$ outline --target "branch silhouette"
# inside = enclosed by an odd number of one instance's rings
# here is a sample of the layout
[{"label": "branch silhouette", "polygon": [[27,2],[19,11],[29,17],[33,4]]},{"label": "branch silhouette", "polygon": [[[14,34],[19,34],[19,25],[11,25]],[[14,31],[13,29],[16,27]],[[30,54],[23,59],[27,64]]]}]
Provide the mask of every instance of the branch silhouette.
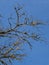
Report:
[{"label": "branch silhouette", "polygon": [[[32,45],[31,42],[28,39],[31,38],[32,40],[35,40],[35,41],[44,41],[41,36],[41,35],[37,33],[33,33],[35,31],[33,30],[33,32],[32,32],[32,30],[31,31],[32,33],[30,33],[30,31],[29,32],[26,31],[27,28],[28,28],[28,25],[30,28],[31,29],[32,26],[32,29],[33,29],[33,27],[36,27],[36,26],[42,26],[42,25],[44,26],[45,25],[46,25],[45,22],[42,22],[42,21],[34,21],[33,20],[30,22],[30,20],[29,19],[31,18],[26,16],[26,14],[24,12],[20,13],[23,8],[23,7],[20,6],[16,8],[15,6],[14,9],[16,14],[16,18],[18,19],[15,21],[15,25],[12,27],[12,24],[13,22],[11,24],[10,19],[12,19],[12,17],[8,18],[8,23],[9,23],[9,29],[3,31],[0,31],[0,37],[3,37],[3,38],[6,37],[6,38],[15,38],[16,39],[16,42],[15,43],[9,44],[8,45],[0,45],[0,63],[1,63],[1,65],[3,64],[3,65],[8,65],[8,63],[6,62],[7,59],[9,61],[9,63],[12,63],[12,60],[16,59],[16,60],[22,60],[24,56],[25,58],[26,54],[25,53],[23,53],[23,51],[22,51],[23,49],[22,49],[22,45],[25,43],[26,44],[27,43],[29,45],[30,49],[32,49]],[[25,28],[25,31],[19,30],[20,28],[22,28],[22,27]],[[23,20],[21,20],[21,18],[24,19],[24,21]],[[20,22],[23,21],[23,23]],[[1,15],[0,15],[1,16]],[[38,29],[37,29],[38,30]],[[38,31],[39,32],[39,31]],[[29,34],[30,33],[30,34]],[[2,43],[1,43],[2,44]],[[21,51],[21,52],[20,52]]]}]

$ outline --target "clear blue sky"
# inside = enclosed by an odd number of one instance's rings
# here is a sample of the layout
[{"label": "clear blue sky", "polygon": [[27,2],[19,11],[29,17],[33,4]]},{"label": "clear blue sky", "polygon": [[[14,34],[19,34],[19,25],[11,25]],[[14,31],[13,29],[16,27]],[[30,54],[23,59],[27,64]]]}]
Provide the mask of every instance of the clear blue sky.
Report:
[{"label": "clear blue sky", "polygon": [[[21,6],[24,5],[24,8],[27,12],[28,14],[33,16],[33,19],[39,19],[44,21],[49,21],[49,0],[0,0],[0,14],[2,14],[5,18],[4,19],[5,22],[1,22],[5,24],[4,26],[6,25],[5,23],[7,21],[8,16],[10,16],[10,13],[13,13],[14,11],[13,11],[13,6],[15,6],[16,4],[16,2],[19,3]],[[13,62],[13,65],[49,65],[49,45],[48,46],[46,44],[42,43],[41,42],[39,43],[39,42],[35,42],[34,40],[33,42],[30,42],[33,43],[33,48],[32,51],[28,49],[26,51],[28,53],[28,56],[22,62],[17,62],[17,61],[15,61]],[[49,38],[49,28],[47,27],[44,29],[44,33],[46,33],[45,36],[47,37],[47,40]],[[2,40],[2,42],[4,42],[4,40]],[[15,15],[15,14],[14,14]],[[1,41],[1,40],[0,40]]]}]

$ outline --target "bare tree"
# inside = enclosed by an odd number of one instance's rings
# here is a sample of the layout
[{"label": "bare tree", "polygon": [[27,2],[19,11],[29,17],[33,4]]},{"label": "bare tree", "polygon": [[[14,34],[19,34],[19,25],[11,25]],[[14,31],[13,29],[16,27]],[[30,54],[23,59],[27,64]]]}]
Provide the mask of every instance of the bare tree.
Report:
[{"label": "bare tree", "polygon": [[[2,65],[3,64],[3,65],[9,65],[7,64],[7,61],[9,61],[10,63],[12,63],[12,60],[16,59],[16,60],[21,60],[25,56],[27,55],[25,53],[23,53],[23,51],[22,51],[23,49],[22,49],[24,44],[28,44],[31,50],[32,49],[32,45],[29,39],[35,40],[35,41],[44,41],[40,34],[36,32],[34,32],[34,28],[36,28],[38,32],[41,32],[38,29],[38,27],[43,25],[43,26],[46,25],[46,23],[41,21],[33,21],[33,19],[30,16],[28,17],[25,12],[23,12],[23,7],[21,7],[19,6],[19,7],[14,7],[15,13],[16,14],[16,21],[13,22],[12,20],[13,19],[11,15],[8,19],[9,28],[7,30],[2,30],[2,29],[0,30],[0,39],[2,37],[2,38],[8,38],[11,39],[11,38],[15,38],[11,40],[14,40],[15,39],[16,41],[15,41],[11,43],[11,42],[6,45],[1,45],[2,43],[0,44],[0,63]],[[0,15],[0,17],[3,15]],[[24,28],[25,30],[22,30]],[[29,29],[29,32],[27,31]],[[32,29],[30,30],[30,29]],[[30,33],[30,32],[32,32]],[[7,43],[5,42],[5,43]],[[6,61],[6,60],[8,60]],[[10,20],[11,20],[11,21]],[[14,25],[13,24],[14,24]],[[12,26],[13,25],[13,26]],[[28,28],[29,27],[29,28]]]}]

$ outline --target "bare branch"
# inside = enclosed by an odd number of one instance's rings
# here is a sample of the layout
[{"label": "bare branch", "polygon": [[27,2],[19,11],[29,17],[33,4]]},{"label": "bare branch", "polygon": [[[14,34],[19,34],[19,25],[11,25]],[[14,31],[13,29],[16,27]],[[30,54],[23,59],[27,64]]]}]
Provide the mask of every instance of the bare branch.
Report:
[{"label": "bare branch", "polygon": [[[34,28],[35,26],[42,26],[42,25],[46,25],[46,23],[42,21],[33,21],[33,20],[31,20],[31,18],[26,16],[26,14],[24,12],[20,13],[23,7],[18,7],[18,8],[14,7],[14,10],[16,14],[16,18],[18,19],[15,21],[15,25],[12,27],[12,25],[10,21],[11,17],[8,18],[8,24],[9,24],[9,28],[7,30],[5,30],[4,31],[2,30],[2,31],[0,31],[0,39],[2,37],[4,39],[5,37],[11,39],[9,41],[11,40],[14,41],[14,43],[13,42],[12,43],[8,43],[7,46],[6,45],[1,45],[2,43],[0,44],[0,62],[1,62],[1,64],[3,64],[3,65],[8,65],[7,62],[4,59],[8,60],[11,63],[12,63],[11,60],[17,59],[16,60],[22,60],[24,56],[26,56],[26,54],[24,52],[22,52],[23,49],[22,48],[24,44],[26,44],[27,43],[29,45],[30,49],[32,49],[32,45],[30,41],[30,37],[32,40],[35,40],[35,41],[44,41],[43,38],[40,34],[36,32],[36,33],[33,33],[34,32]],[[29,30],[29,32],[28,31],[26,31],[26,29]],[[15,39],[16,41],[13,40]],[[21,18],[23,19],[21,20]],[[33,28],[31,29],[31,27]],[[32,30],[30,31],[30,29]],[[23,28],[23,31],[22,28]],[[14,38],[14,39],[11,38]],[[23,21],[23,20],[25,20]],[[40,32],[38,31],[38,32]],[[32,32],[30,33],[30,32]],[[0,16],[1,16],[1,15]],[[22,22],[21,21],[22,21]],[[13,22],[12,23],[13,23]],[[29,28],[28,27],[29,27]],[[25,28],[25,29],[24,29]],[[6,42],[5,42],[6,43]],[[10,44],[10,45],[9,45]]]}]

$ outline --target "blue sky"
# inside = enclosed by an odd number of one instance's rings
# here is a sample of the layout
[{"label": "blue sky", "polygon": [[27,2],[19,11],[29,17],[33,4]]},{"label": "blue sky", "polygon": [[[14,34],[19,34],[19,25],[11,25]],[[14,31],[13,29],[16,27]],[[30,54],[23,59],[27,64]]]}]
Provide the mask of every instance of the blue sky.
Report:
[{"label": "blue sky", "polygon": [[[21,6],[24,5],[24,9],[25,9],[28,15],[32,15],[33,17],[33,19],[37,20],[37,19],[45,21],[49,21],[49,0],[0,0],[0,14],[2,14],[4,16],[3,21],[5,21],[5,22],[1,22],[0,25],[2,23],[6,25],[3,26],[7,25],[5,23],[7,20],[7,18],[11,15],[9,14],[14,12],[13,7],[14,5],[15,7],[16,3],[19,3]],[[32,50],[28,49],[26,51],[28,55],[22,62],[13,61],[13,65],[49,65],[49,44],[47,45],[41,42],[37,42],[33,41],[34,42],[31,41],[32,44],[33,42],[33,49]],[[49,28],[47,27],[45,27],[44,32],[42,31],[45,35],[47,38],[48,40],[49,36]],[[4,40],[1,41],[0,39],[1,42],[4,42]],[[13,16],[15,15],[14,13]],[[27,48],[28,48],[28,47],[27,46]]]}]

